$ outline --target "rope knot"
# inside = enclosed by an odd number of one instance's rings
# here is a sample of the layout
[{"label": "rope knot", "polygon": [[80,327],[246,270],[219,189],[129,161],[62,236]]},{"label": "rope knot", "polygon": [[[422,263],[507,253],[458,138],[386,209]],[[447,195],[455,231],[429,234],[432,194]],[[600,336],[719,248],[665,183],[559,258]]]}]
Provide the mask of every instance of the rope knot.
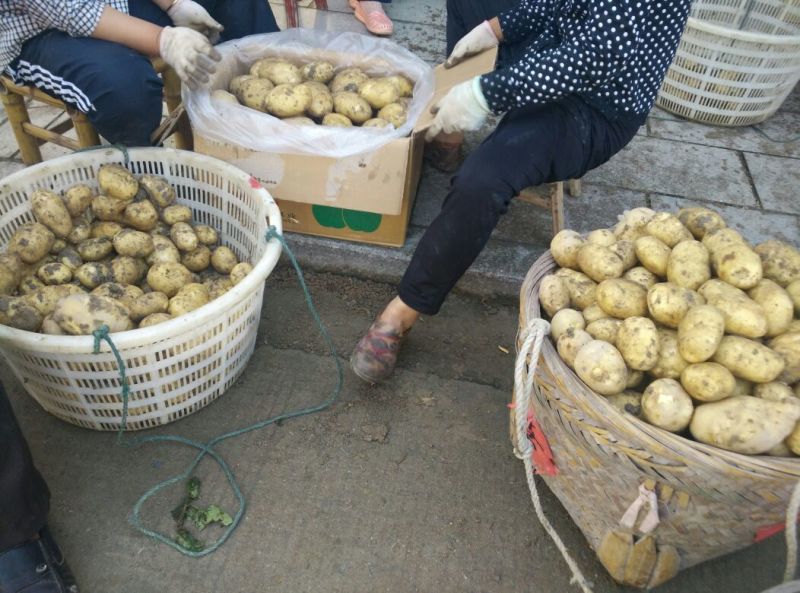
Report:
[{"label": "rope knot", "polygon": [[98,329],[94,330],[92,334],[94,338],[93,354],[99,353],[101,341],[108,339],[109,333],[109,328],[106,324],[102,324]]}]

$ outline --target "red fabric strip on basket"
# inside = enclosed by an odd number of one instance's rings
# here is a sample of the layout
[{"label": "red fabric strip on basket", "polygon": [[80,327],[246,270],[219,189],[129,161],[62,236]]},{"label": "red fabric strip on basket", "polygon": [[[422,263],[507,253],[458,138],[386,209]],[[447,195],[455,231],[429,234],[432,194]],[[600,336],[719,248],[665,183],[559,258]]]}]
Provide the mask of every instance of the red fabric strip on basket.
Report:
[{"label": "red fabric strip on basket", "polygon": [[558,474],[558,469],[554,461],[552,451],[546,437],[539,424],[531,412],[528,413],[528,428],[527,435],[531,443],[533,448],[531,457],[536,473],[542,475],[554,476]]},{"label": "red fabric strip on basket", "polygon": [[781,532],[785,530],[785,522],[777,523],[776,524],[759,528],[754,537],[753,543],[758,543]]}]

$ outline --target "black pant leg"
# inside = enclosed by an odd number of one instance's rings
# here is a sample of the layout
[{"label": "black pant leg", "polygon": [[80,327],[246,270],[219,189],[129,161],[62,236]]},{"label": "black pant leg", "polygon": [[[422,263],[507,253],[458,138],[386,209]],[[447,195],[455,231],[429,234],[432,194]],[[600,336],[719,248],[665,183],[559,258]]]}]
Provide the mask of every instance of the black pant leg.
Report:
[{"label": "black pant leg", "polygon": [[467,33],[483,21],[490,19],[516,4],[517,0],[447,0],[446,40],[447,44],[447,55],[451,53],[456,43]]},{"label": "black pant leg", "polygon": [[29,449],[17,423],[2,383],[0,383],[0,552],[24,543],[40,531],[47,521],[50,493],[44,480],[34,466]]}]

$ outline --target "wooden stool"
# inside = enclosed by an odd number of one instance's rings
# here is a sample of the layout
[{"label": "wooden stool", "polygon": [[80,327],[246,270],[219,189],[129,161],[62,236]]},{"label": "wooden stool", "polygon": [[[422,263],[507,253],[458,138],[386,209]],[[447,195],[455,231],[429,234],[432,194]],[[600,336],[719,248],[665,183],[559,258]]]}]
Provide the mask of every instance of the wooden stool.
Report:
[{"label": "wooden stool", "polygon": [[[564,228],[564,212],[563,208],[564,188],[564,182],[561,181],[549,184],[548,194],[544,195],[536,188],[530,187],[521,191],[517,199],[551,211],[552,217],[553,236]],[[567,180],[569,194],[574,197],[578,197],[581,192],[581,183],[580,179]]]},{"label": "wooden stool", "polygon": [[[0,96],[19,147],[22,160],[28,166],[42,161],[40,146],[45,143],[52,143],[74,151],[80,149],[100,144],[100,138],[86,115],[74,107],[67,105],[61,101],[34,87],[18,85],[6,76],[0,76]],[[188,118],[184,115],[181,100],[181,81],[175,72],[158,57],[152,61],[154,69],[161,75],[164,85],[164,97],[170,117],[153,133],[153,141],[159,143],[172,132],[176,135],[175,142],[177,148],[191,150],[193,146],[192,136]],[[49,128],[34,125],[30,120],[26,98],[64,110],[70,118]],[[63,135],[74,127],[78,140]]]}]

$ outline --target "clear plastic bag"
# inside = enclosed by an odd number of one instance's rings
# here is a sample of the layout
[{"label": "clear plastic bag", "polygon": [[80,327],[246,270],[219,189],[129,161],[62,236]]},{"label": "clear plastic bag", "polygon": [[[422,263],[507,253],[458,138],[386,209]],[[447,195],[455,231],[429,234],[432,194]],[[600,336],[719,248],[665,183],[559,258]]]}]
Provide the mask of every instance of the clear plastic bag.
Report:
[{"label": "clear plastic bag", "polygon": [[[325,32],[296,28],[279,32],[251,36],[226,42],[216,47],[223,56],[208,88],[192,90],[184,87],[183,100],[194,130],[204,137],[256,151],[315,155],[337,158],[373,151],[394,139],[409,135],[420,115],[432,99],[434,90],[433,74],[430,66],[400,45],[385,39],[348,32]],[[299,64],[321,59],[333,63],[337,68],[355,66],[372,75],[402,74],[415,82],[413,97],[409,105],[407,122],[399,128],[346,128],[323,126],[299,126],[286,123],[278,118],[243,106],[211,99],[210,91],[217,89],[226,89],[234,76],[248,73],[251,64],[264,57],[281,57]]]}]

